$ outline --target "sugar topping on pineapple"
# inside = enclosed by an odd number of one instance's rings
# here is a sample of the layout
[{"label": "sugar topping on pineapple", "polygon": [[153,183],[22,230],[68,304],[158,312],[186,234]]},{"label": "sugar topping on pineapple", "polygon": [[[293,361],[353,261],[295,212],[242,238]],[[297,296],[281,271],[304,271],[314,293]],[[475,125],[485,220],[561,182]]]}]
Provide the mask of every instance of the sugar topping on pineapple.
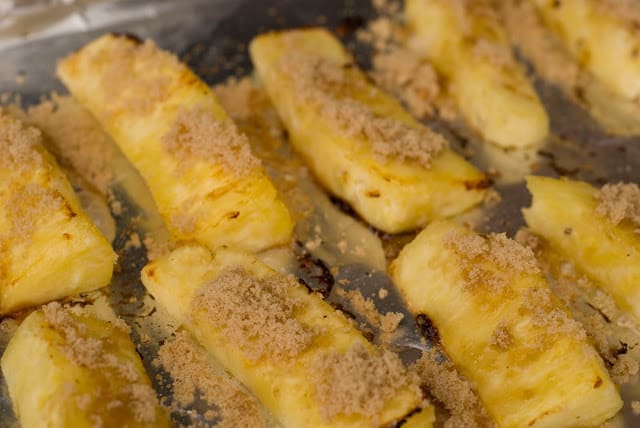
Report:
[{"label": "sugar topping on pineapple", "polygon": [[435,103],[436,99],[441,92],[440,84],[435,69],[426,61],[418,56],[408,49],[399,47],[395,47],[387,51],[376,54],[372,58],[373,67],[372,77],[379,86],[402,100],[412,114],[418,118],[425,118],[433,115],[436,109]]},{"label": "sugar topping on pineapple", "polygon": [[[125,43],[115,44],[110,51],[102,51],[102,55],[93,57],[92,61],[101,62],[107,64],[101,79],[107,105],[104,113],[116,115],[120,110],[126,110],[128,114],[135,114],[146,115],[153,111],[159,103],[169,98],[172,83],[172,79],[162,72],[167,69],[179,71],[181,67],[179,60],[172,54],[158,48],[152,40],[147,39],[143,43],[136,39],[136,43]],[[140,66],[145,68],[144,73],[140,73]]]},{"label": "sugar topping on pineapple", "polygon": [[42,143],[42,135],[40,131],[33,127],[25,126],[23,122],[14,117],[10,112],[0,109],[0,147],[5,155],[0,157],[0,166],[7,168],[13,168],[28,169],[43,163],[42,156],[33,149]]},{"label": "sugar topping on pineapple", "polygon": [[[351,289],[347,290],[342,288],[334,288],[336,295],[347,299],[349,304],[353,306],[357,313],[362,315],[368,323],[377,328],[383,333],[389,334],[395,332],[398,328],[400,323],[404,317],[404,314],[397,312],[388,312],[382,313],[377,309],[373,300],[369,297],[365,297],[359,289]],[[380,289],[379,296],[386,296],[387,289]]]},{"label": "sugar topping on pineapple", "polygon": [[177,156],[180,161],[178,168],[178,172],[196,163],[201,159],[217,159],[229,173],[241,177],[260,167],[261,163],[251,152],[248,139],[245,135],[240,133],[231,120],[223,121],[217,119],[207,110],[195,107],[190,109],[182,108],[167,133],[163,136],[161,141],[167,151]]},{"label": "sugar topping on pineapple", "polygon": [[630,221],[634,226],[640,228],[640,187],[634,183],[619,183],[615,184],[607,184],[602,187],[595,196],[599,204],[596,207],[596,213],[605,218],[613,224],[616,225],[626,220]]},{"label": "sugar topping on pineapple", "polygon": [[[60,352],[75,364],[93,371],[101,372],[122,380],[127,385],[116,390],[97,387],[92,394],[102,397],[104,409],[111,409],[126,406],[132,413],[136,421],[142,423],[148,423],[156,421],[158,404],[154,389],[144,381],[139,370],[133,362],[121,358],[110,350],[114,345],[108,335],[99,336],[89,333],[86,325],[69,309],[56,302],[52,302],[42,307],[44,319],[48,326],[62,337],[62,342],[57,345]],[[112,322],[110,328],[119,330],[128,335],[128,329],[124,323]],[[82,401],[91,402],[88,396],[84,401],[80,396],[79,408],[83,408]]]},{"label": "sugar topping on pineapple", "polygon": [[427,351],[422,352],[420,358],[411,366],[411,370],[419,377],[422,385],[427,387],[431,395],[443,405],[450,415],[445,424],[446,427],[488,428],[497,426],[488,414],[478,395],[473,383],[460,374],[453,363],[444,357],[443,350],[437,346]]},{"label": "sugar topping on pineapple", "polygon": [[512,343],[512,336],[509,331],[507,323],[501,320],[498,324],[489,340],[489,344],[496,347],[501,350],[507,350]]},{"label": "sugar topping on pineapple", "polygon": [[414,374],[408,372],[397,355],[387,350],[381,350],[373,354],[360,342],[355,342],[346,352],[342,353],[332,350],[319,355],[312,361],[310,369],[314,374],[313,381],[315,385],[316,399],[319,403],[322,415],[325,420],[330,420],[339,414],[359,414],[374,420],[399,390],[409,387],[415,389],[420,396],[418,377]]},{"label": "sugar topping on pineapple", "polygon": [[[9,193],[6,214],[9,221],[9,229],[0,234],[0,243],[8,242],[12,239],[27,240],[35,230],[37,223],[48,212],[61,209],[65,206],[65,201],[62,195],[53,188],[46,188],[38,183],[30,182],[26,177],[30,176],[33,170],[42,168],[47,170],[51,169],[44,157],[42,146],[42,133],[38,129],[26,125],[11,114],[0,109],[0,149],[4,154],[0,159],[0,168],[18,172],[6,176],[5,188],[16,190]],[[76,216],[68,206],[68,216]]]},{"label": "sugar topping on pineapple", "polygon": [[295,280],[279,275],[274,275],[258,278],[252,275],[240,266],[230,266],[225,268],[215,280],[205,285],[200,294],[192,303],[193,313],[204,310],[212,325],[221,326],[225,336],[229,337],[237,344],[248,359],[255,360],[263,358],[287,360],[296,357],[310,346],[317,332],[295,318],[295,313],[300,307],[301,303],[287,293],[287,289],[292,286],[288,283]]},{"label": "sugar topping on pineapple", "polygon": [[476,262],[480,259],[485,259],[494,263],[502,269],[524,273],[538,273],[539,269],[534,254],[530,249],[507,237],[505,233],[495,234],[490,234],[486,237],[474,234],[463,234],[456,230],[452,230],[445,235],[443,239],[445,246],[461,256],[462,267],[468,287],[473,288],[481,286],[497,291],[503,291],[508,286],[509,282],[504,272],[488,269],[484,266]]},{"label": "sugar topping on pineapple", "polygon": [[209,421],[217,420],[216,427],[225,428],[242,426],[259,428],[267,426],[258,400],[249,393],[228,375],[214,371],[209,361],[209,357],[204,349],[197,345],[195,341],[184,331],[176,334],[174,338],[161,346],[154,364],[160,365],[168,372],[172,379],[171,390],[173,399],[178,403],[175,407],[189,408],[198,400],[205,400],[208,409],[203,416]]},{"label": "sugar topping on pineapple", "polygon": [[283,56],[278,65],[281,72],[290,76],[294,83],[298,103],[307,103],[317,106],[321,114],[335,127],[349,137],[366,138],[370,143],[375,155],[383,159],[413,160],[428,168],[435,157],[447,148],[447,142],[443,137],[422,126],[413,126],[396,118],[380,116],[358,99],[357,91],[365,93],[372,90],[366,79],[349,78],[348,74],[361,74],[351,62],[341,62],[303,52],[294,52]]}]

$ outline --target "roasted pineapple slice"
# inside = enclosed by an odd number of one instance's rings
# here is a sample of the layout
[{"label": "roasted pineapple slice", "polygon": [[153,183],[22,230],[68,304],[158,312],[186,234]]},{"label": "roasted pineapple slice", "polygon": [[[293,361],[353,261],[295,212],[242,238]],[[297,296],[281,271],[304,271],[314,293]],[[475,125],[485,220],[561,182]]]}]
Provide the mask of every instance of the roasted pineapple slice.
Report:
[{"label": "roasted pineapple slice", "polygon": [[113,427],[169,427],[167,417],[160,406],[126,327],[99,319],[93,315],[75,313],[54,302],[30,314],[18,328],[2,357],[1,366],[16,413],[23,428],[42,427],[54,428]]},{"label": "roasted pineapple slice", "polygon": [[307,29],[265,34],[254,39],[250,46],[250,52],[257,74],[289,132],[292,144],[324,186],[337,196],[349,202],[366,221],[383,231],[394,233],[417,228],[436,218],[452,216],[473,206],[482,200],[487,182],[485,176],[459,156],[446,148],[444,139],[415,121],[398,102],[372,85],[337,39],[324,29]]},{"label": "roasted pineapple slice", "polygon": [[94,114],[147,182],[158,208],[170,231],[177,240],[193,240],[213,248],[224,244],[254,251],[289,242],[293,226],[291,217],[259,162],[250,151],[247,138],[237,130],[220,105],[210,88],[172,55],[157,48],[151,41],[140,42],[126,36],[106,35],[95,40],[61,62],[58,68],[58,74],[76,99]]},{"label": "roasted pineapple slice", "polygon": [[27,126],[8,113],[0,111],[0,174],[0,314],[5,314],[15,310],[102,287],[109,284],[113,270],[115,255],[110,245],[83,211],[71,186],[51,155],[43,148],[41,132],[35,128]]},{"label": "roasted pineapple slice", "polygon": [[619,0],[564,0],[560,1],[546,0],[532,0],[546,23],[578,62],[604,83],[614,92],[628,99],[638,100],[640,96],[640,35],[637,29],[637,21],[640,16],[640,6],[631,1]]},{"label": "roasted pineapple slice", "polygon": [[409,44],[416,52],[427,57],[451,84],[451,92],[457,101],[458,107],[468,123],[480,133],[485,139],[502,147],[520,147],[541,144],[548,134],[549,122],[546,112],[522,69],[513,56],[506,32],[489,0],[465,0],[459,1],[437,0],[405,0],[405,17],[411,33]]},{"label": "roasted pineapple slice", "polygon": [[277,273],[251,256],[220,249],[213,254],[202,246],[183,246],[166,256],[147,265],[142,272],[143,283],[159,304],[186,327],[226,368],[252,391],[285,427],[346,427],[385,426],[404,417],[420,405],[421,396],[416,380],[409,376],[396,355],[373,347],[353,326],[349,320],[335,311],[317,295],[311,294],[295,280]]},{"label": "roasted pineapple slice", "polygon": [[[574,262],[577,268],[598,282],[603,289],[610,293],[620,307],[634,315],[640,321],[640,238],[637,225],[630,221],[612,221],[606,212],[599,212],[604,201],[597,199],[602,193],[587,183],[562,179],[534,176],[529,176],[526,183],[533,197],[532,207],[523,210],[524,216],[529,228],[535,233],[548,240],[552,247],[564,257]],[[622,204],[626,203],[623,197],[619,197],[617,203]]]},{"label": "roasted pineapple slice", "polygon": [[460,225],[448,221],[432,223],[406,246],[390,268],[392,277],[414,313],[427,315],[436,327],[443,347],[462,374],[475,384],[479,395],[489,413],[501,427],[558,427],[597,426],[615,414],[622,407],[622,401],[600,358],[587,342],[585,333],[555,296],[537,268],[536,260],[531,251],[503,235],[480,236]]}]

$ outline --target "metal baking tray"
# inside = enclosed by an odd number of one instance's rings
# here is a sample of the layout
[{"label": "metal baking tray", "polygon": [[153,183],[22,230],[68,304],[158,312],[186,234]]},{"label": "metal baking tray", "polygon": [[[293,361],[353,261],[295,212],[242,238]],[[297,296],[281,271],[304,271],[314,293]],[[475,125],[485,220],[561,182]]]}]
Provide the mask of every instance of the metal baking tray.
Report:
[{"label": "metal baking tray", "polygon": [[[102,33],[123,32],[155,40],[158,45],[175,53],[210,85],[220,83],[232,75],[245,75],[252,72],[246,44],[257,34],[268,30],[314,25],[322,25],[338,31],[364,68],[369,66],[368,49],[357,41],[353,32],[377,15],[369,0],[184,0],[177,2],[166,0],[77,0],[0,0],[0,93],[19,93],[25,106],[36,103],[44,95],[54,91],[67,93],[55,76],[56,61]],[[640,182],[640,136],[616,136],[608,134],[579,106],[559,90],[533,75],[536,87],[549,113],[553,135],[541,150],[505,152],[483,146],[474,133],[457,124],[434,121],[427,124],[447,134],[454,147],[482,169],[494,168],[501,173],[495,184],[503,199],[496,205],[473,213],[473,220],[480,231],[506,232],[511,236],[524,224],[520,209],[531,201],[522,179],[527,172],[553,176],[564,175],[598,184],[621,181]],[[123,205],[122,212],[114,216],[116,227],[114,246],[119,254],[118,268],[111,285],[103,291],[86,295],[82,299],[105,303],[132,326],[132,334],[156,388],[163,394],[169,394],[155,379],[164,373],[151,363],[160,342],[176,328],[146,294],[139,280],[139,272],[146,262],[145,250],[127,244],[132,233],[163,233],[160,219],[140,178],[120,154],[114,161],[118,179],[111,189]],[[297,274],[313,287],[321,288],[347,277],[366,294],[382,286],[392,287],[379,262],[372,265],[368,256],[339,257],[329,236],[319,248],[298,254]],[[371,250],[380,255],[382,239],[397,239],[376,233],[361,222],[350,218],[344,207],[328,198],[310,178],[301,183],[315,199],[315,213],[306,225],[296,228],[296,239],[306,243],[305,233],[319,223],[328,230],[333,226],[326,221],[326,210],[342,211],[342,228],[354,231],[354,235],[372,245]],[[640,417],[632,415],[630,401],[640,399],[640,383],[637,379],[621,388],[626,407],[608,426],[617,427],[640,427]],[[406,361],[415,358],[416,350],[423,346],[412,318],[406,316],[401,325],[407,333],[395,341]],[[17,427],[6,388],[0,374],[0,428]],[[386,301],[379,309],[406,312],[397,297]],[[0,332],[0,355],[6,345],[10,334]],[[174,424],[180,424],[184,415],[173,413]]]}]

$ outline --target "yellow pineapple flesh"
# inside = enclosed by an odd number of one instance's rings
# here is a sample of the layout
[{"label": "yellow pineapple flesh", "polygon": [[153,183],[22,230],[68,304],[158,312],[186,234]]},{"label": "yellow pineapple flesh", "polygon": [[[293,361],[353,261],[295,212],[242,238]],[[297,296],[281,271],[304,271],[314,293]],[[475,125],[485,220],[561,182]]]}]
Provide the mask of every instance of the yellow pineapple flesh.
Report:
[{"label": "yellow pineapple flesh", "polygon": [[41,132],[35,128],[27,126],[10,114],[0,110],[0,144],[3,154],[0,160],[0,253],[0,315],[23,308],[106,286],[111,280],[115,258],[115,254],[110,245],[84,212],[69,182],[53,158],[43,147]]},{"label": "yellow pineapple flesh", "polygon": [[295,280],[275,272],[250,255],[220,249],[213,253],[203,247],[192,245],[178,248],[168,255],[147,265],[142,271],[142,281],[155,300],[187,329],[233,375],[250,389],[285,427],[356,427],[383,426],[402,419],[421,404],[421,394],[415,380],[409,376],[397,356],[389,352],[376,349],[357,331],[349,320],[334,310],[317,295],[313,294]]},{"label": "yellow pineapple flesh", "polygon": [[348,202],[371,225],[386,232],[395,233],[418,228],[433,219],[452,216],[471,208],[482,200],[488,183],[484,175],[461,157],[447,148],[443,137],[426,128],[409,115],[397,101],[374,86],[354,63],[351,57],[337,39],[324,29],[305,29],[264,34],[255,38],[250,45],[250,54],[259,78],[289,132],[292,144],[322,184],[332,193]]},{"label": "yellow pineapple flesh", "polygon": [[634,225],[626,222],[614,224],[604,216],[597,213],[598,201],[598,190],[587,183],[562,179],[534,176],[527,178],[527,186],[533,197],[532,206],[523,210],[526,222],[531,231],[547,240],[560,255],[574,263],[578,269],[592,278],[607,292],[613,297],[620,308],[627,311],[640,321],[640,238]]},{"label": "yellow pineapple flesh", "polygon": [[257,158],[250,151],[247,137],[240,133],[220,105],[211,89],[172,55],[157,48],[151,41],[141,42],[125,36],[105,35],[95,40],[59,63],[58,74],[75,98],[95,116],[147,182],[164,222],[176,240],[195,241],[213,248],[226,244],[254,252],[289,242],[293,226],[291,217]]},{"label": "yellow pineapple flesh", "polygon": [[451,85],[451,91],[462,114],[471,127],[475,128],[486,140],[502,147],[521,147],[541,144],[549,132],[549,122],[547,114],[524,71],[512,55],[511,48],[505,29],[491,3],[485,0],[463,1],[431,0],[405,0],[405,18],[411,34],[408,45],[417,53],[428,58]]},{"label": "yellow pineapple flesh", "polygon": [[578,63],[599,79],[614,92],[628,99],[636,101],[640,95],[640,57],[638,53],[640,38],[635,23],[640,16],[640,8],[634,2],[590,0],[564,0],[560,2],[549,0],[532,0],[544,21]]},{"label": "yellow pineapple flesh", "polygon": [[19,326],[2,357],[0,364],[16,414],[23,428],[45,427],[50,428],[87,428],[99,426],[110,427],[169,427],[167,416],[160,406],[126,326],[106,321],[88,313],[80,314],[74,313],[57,303],[50,303],[43,308],[33,312]]},{"label": "yellow pineapple flesh", "polygon": [[622,401],[600,358],[587,341],[585,333],[557,298],[551,292],[548,284],[541,274],[531,251],[502,235],[482,236],[450,221],[433,222],[404,248],[390,268],[392,277],[413,313],[426,315],[437,329],[442,346],[463,375],[474,383],[484,406],[500,427],[556,427],[596,426],[613,416],[622,406]]}]

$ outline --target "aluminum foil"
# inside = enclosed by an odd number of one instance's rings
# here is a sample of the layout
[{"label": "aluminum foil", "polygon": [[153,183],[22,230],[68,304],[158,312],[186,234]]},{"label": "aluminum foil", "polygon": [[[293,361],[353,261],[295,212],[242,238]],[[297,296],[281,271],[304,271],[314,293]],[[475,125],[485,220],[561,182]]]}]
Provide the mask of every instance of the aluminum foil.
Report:
[{"label": "aluminum foil", "polygon": [[[245,75],[251,71],[246,44],[255,35],[266,30],[320,24],[339,31],[364,67],[368,64],[368,49],[358,44],[352,31],[376,16],[369,0],[243,0],[184,0],[180,1],[108,0],[0,0],[0,92],[20,93],[23,104],[30,105],[52,91],[66,92],[55,76],[55,61],[104,32],[124,32],[154,39],[159,46],[176,53],[209,84],[221,83],[230,75]],[[524,224],[520,209],[530,203],[530,197],[523,183],[524,174],[532,173],[555,176],[563,175],[597,184],[621,181],[640,182],[640,137],[618,137],[608,134],[580,107],[559,90],[534,76],[536,87],[550,115],[552,134],[544,148],[527,151],[505,151],[481,144],[476,135],[460,124],[435,121],[427,124],[447,135],[455,148],[483,170],[494,169],[500,173],[496,178],[496,187],[503,199],[497,206],[475,210],[466,217],[482,231],[506,232],[511,235]],[[331,201],[310,176],[299,176],[299,184],[313,200],[313,214],[296,227],[296,240],[302,244],[293,252],[263,254],[263,259],[278,269],[294,272],[310,286],[325,292],[329,300],[349,311],[348,304],[329,291],[344,277],[367,295],[381,287],[394,290],[390,280],[384,273],[383,241],[403,241],[411,237],[391,237],[376,233],[351,215],[344,206]],[[113,217],[116,225],[113,243],[119,254],[119,267],[111,285],[105,290],[85,295],[82,299],[109,306],[132,326],[133,336],[156,388],[163,394],[169,394],[156,379],[167,375],[151,363],[157,352],[158,344],[177,328],[146,293],[139,280],[139,272],[146,262],[145,250],[127,245],[132,233],[149,234],[160,241],[168,236],[140,177],[120,154],[113,161],[112,169],[117,173],[111,190],[123,203],[123,211]],[[393,343],[404,359],[410,361],[424,344],[413,320],[408,314],[400,325],[404,333]],[[640,385],[637,381],[622,387],[626,407],[609,425],[616,427],[639,427],[640,419],[630,411],[630,401],[640,399]],[[4,383],[0,377],[0,428],[17,426]],[[344,255],[336,250],[337,240],[346,238],[353,245],[365,245],[366,255]],[[176,426],[202,414],[197,406],[171,414]],[[407,312],[394,292],[379,305],[380,310]],[[318,226],[322,230],[323,242],[312,249],[304,248]],[[8,337],[0,334],[0,354],[6,345]],[[271,174],[279,174],[278,168],[268,168]]]}]

